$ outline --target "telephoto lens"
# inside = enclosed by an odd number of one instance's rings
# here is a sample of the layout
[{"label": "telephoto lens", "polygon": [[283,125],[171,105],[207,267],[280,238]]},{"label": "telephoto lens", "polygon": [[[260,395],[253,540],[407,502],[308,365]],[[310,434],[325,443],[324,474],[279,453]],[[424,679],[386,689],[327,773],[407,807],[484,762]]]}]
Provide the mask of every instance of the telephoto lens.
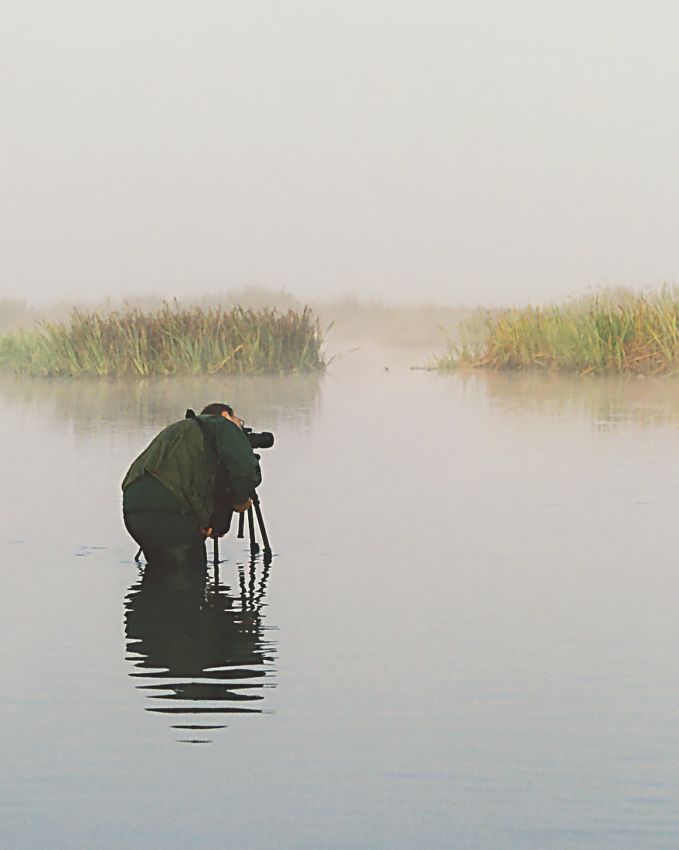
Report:
[{"label": "telephoto lens", "polygon": [[274,444],[274,437],[273,433],[264,431],[262,432],[255,432],[250,428],[244,427],[243,430],[247,437],[253,449],[264,449],[271,448]]}]

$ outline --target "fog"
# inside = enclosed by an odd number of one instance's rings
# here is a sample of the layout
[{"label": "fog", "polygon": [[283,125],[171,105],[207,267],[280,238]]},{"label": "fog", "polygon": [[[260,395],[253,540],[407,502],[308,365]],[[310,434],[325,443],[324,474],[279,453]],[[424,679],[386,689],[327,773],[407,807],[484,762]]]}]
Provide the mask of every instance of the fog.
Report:
[{"label": "fog", "polygon": [[677,138],[679,134],[679,8],[672,2],[501,0],[373,0],[257,2],[149,0],[0,0],[0,182],[0,296],[33,302],[146,294],[181,297],[256,284],[315,299],[348,293],[401,303],[493,304],[557,299],[603,285],[652,286],[679,277]]}]

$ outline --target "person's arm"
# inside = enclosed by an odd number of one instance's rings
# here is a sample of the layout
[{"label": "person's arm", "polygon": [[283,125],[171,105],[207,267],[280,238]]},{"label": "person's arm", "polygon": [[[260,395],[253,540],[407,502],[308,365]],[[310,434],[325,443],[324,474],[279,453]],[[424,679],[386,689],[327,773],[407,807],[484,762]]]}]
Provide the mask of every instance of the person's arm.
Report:
[{"label": "person's arm", "polygon": [[249,441],[243,431],[234,423],[223,417],[215,417],[218,456],[226,471],[229,481],[233,500],[236,505],[245,503],[252,494],[254,490],[261,482],[261,474],[258,460],[253,452]]}]

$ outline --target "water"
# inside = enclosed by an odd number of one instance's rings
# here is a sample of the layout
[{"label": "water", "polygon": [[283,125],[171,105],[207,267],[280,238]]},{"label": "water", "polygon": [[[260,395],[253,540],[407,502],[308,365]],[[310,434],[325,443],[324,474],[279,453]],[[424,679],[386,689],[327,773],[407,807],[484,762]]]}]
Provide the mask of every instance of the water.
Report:
[{"label": "water", "polygon": [[[2,380],[5,508],[2,517],[3,590],[0,605],[1,698],[0,845],[4,848],[236,847],[251,848],[593,848],[675,848],[678,840],[679,638],[676,520],[679,471],[679,389],[673,381],[602,381],[486,376],[447,376],[409,370],[403,359],[355,353],[334,364],[325,378],[87,383]],[[119,482],[130,461],[159,429],[191,408],[217,399],[231,401],[254,428],[275,430],[278,444],[263,456],[262,504],[275,555],[270,571],[231,534],[222,542],[219,575],[182,593],[141,576],[120,518]]]}]

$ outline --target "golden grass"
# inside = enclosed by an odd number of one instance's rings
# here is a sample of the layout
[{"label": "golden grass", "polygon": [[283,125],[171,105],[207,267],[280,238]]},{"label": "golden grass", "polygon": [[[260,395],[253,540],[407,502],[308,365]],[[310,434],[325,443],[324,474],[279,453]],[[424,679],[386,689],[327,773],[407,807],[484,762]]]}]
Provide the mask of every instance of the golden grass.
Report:
[{"label": "golden grass", "polygon": [[436,361],[437,368],[448,369],[464,366],[493,369],[530,369],[555,372],[586,374],[635,374],[650,375],[673,374],[679,371],[679,289],[665,287],[657,293],[639,294],[628,292],[605,293],[558,306],[515,308],[481,313],[464,327],[462,343],[450,345],[448,353]]}]

